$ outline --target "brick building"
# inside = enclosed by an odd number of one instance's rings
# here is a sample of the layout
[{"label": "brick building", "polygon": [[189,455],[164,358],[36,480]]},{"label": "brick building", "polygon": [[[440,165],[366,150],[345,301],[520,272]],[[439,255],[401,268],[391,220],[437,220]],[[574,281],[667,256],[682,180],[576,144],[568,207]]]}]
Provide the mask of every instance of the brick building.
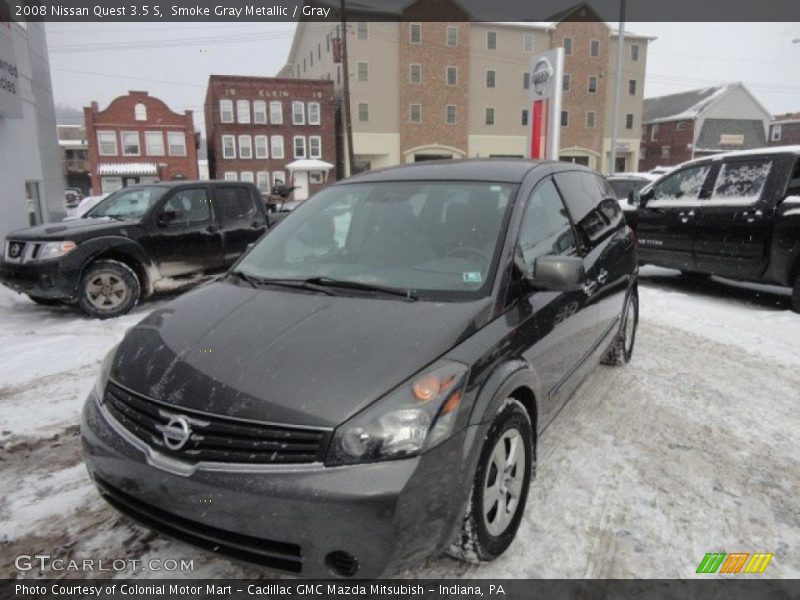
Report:
[{"label": "brick building", "polygon": [[[580,4],[552,22],[484,22],[470,18],[460,2],[453,0],[416,0],[386,21],[350,21],[347,30],[348,68],[350,75],[350,96],[355,160],[354,171],[436,158],[523,156],[527,148],[529,93],[529,62],[535,54],[561,46],[565,48],[565,73],[560,157],[608,172],[610,165],[612,99],[618,33],[596,17],[590,8]],[[617,133],[617,169],[634,170],[638,164],[641,133],[641,116],[648,45],[654,38],[625,33],[623,91]],[[282,76],[332,80],[338,98],[342,98],[341,27],[333,23],[299,22]],[[438,19],[425,21],[433,10]]]},{"label": "brick building", "polygon": [[84,113],[90,170],[93,194],[108,193],[129,185],[164,180],[198,179],[197,142],[192,111],[187,110],[182,114],[174,112],[162,101],[143,91],[131,91],[128,95],[115,98],[105,110],[99,110],[97,101],[84,108]]},{"label": "brick building", "polygon": [[800,144],[800,111],[793,113],[788,113],[775,116],[770,125],[768,143],[770,146],[783,145],[795,145]]},{"label": "brick building", "polygon": [[675,94],[645,99],[642,130],[640,170],[646,171],[658,166],[672,166],[694,158],[727,151],[762,147],[766,145],[766,131],[771,118],[769,113],[742,84],[737,82],[729,84],[704,88]]},{"label": "brick building", "polygon": [[209,79],[204,108],[210,178],[254,182],[265,195],[278,180],[297,186],[293,197],[298,200],[303,200],[336,176],[332,169],[337,160],[336,125],[336,105],[332,81],[312,80],[212,75]]}]

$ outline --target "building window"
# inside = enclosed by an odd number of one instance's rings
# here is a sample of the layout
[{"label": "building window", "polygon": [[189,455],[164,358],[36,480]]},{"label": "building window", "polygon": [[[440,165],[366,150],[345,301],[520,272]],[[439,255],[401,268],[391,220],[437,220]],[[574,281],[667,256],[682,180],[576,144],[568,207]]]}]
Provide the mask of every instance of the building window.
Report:
[{"label": "building window", "polygon": [[223,159],[236,159],[236,147],[235,136],[231,135],[222,135],[222,145]]},{"label": "building window", "polygon": [[446,105],[446,124],[456,124],[456,105]]},{"label": "building window", "polygon": [[421,44],[421,24],[417,23],[411,23],[409,31],[409,44]]},{"label": "building window", "polygon": [[237,173],[234,171],[226,171],[224,174],[224,180],[227,181],[237,181]]},{"label": "building window", "polygon": [[586,127],[589,128],[594,128],[595,126],[595,112],[593,111],[588,111],[586,114]]},{"label": "building window", "polygon": [[286,183],[285,174],[283,171],[276,171],[272,173],[273,183],[273,185],[276,185],[280,183]]},{"label": "building window", "polygon": [[495,50],[497,47],[497,31],[488,31],[486,35],[486,48],[489,50]]},{"label": "building window", "polygon": [[636,94],[637,83],[635,79],[631,79],[628,83],[628,87],[629,95],[635,96]]},{"label": "building window", "polygon": [[270,104],[270,122],[273,124],[283,124],[282,103],[279,101],[271,101]]},{"label": "building window", "polygon": [[368,22],[364,21],[357,21],[357,39],[362,40],[368,40]]},{"label": "building window", "polygon": [[314,58],[313,49],[309,54],[309,61],[310,67],[313,67],[314,65]]},{"label": "building window", "polygon": [[561,111],[561,115],[560,122],[562,127],[567,127],[569,122],[569,116],[568,111]]},{"label": "building window", "polygon": [[651,135],[650,139],[651,141],[655,141],[657,136],[658,128],[658,124],[652,124],[651,127],[650,133]]},{"label": "building window", "polygon": [[410,104],[409,109],[409,121],[413,123],[421,123],[421,104]]},{"label": "building window", "polygon": [[220,121],[223,123],[230,123],[234,122],[233,101],[229,99],[223,99],[219,101],[220,115]]},{"label": "building window", "polygon": [[145,136],[146,153],[150,156],[164,156],[164,140],[162,132],[158,131],[146,131]]},{"label": "building window", "polygon": [[486,70],[486,88],[495,88],[496,78],[496,72],[493,70]]},{"label": "building window", "polygon": [[667,159],[665,158],[669,158],[670,154],[670,147],[668,146],[662,146],[661,149],[661,157]]},{"label": "building window", "polygon": [[626,129],[631,130],[634,128],[634,114],[630,113],[626,114],[626,123],[625,125]]},{"label": "building window", "polygon": [[292,123],[295,125],[305,125],[305,120],[304,103],[300,101],[294,101],[292,104]]},{"label": "building window", "polygon": [[282,135],[274,135],[270,137],[271,145],[271,154],[273,159],[284,159],[284,140]]},{"label": "building window", "polygon": [[774,125],[772,126],[771,137],[771,141],[779,141],[781,140],[782,130],[782,125]]},{"label": "building window", "polygon": [[336,80],[337,84],[340,84],[341,82],[341,66],[339,65],[337,65],[336,74]]},{"label": "building window", "polygon": [[259,124],[267,124],[267,115],[266,102],[262,100],[257,100],[253,102],[253,113],[254,123]]},{"label": "building window", "polygon": [[485,125],[491,126],[495,124],[495,111],[494,107],[485,107]]},{"label": "building window", "polygon": [[245,172],[240,172],[240,181],[243,182],[253,183],[254,181],[254,176],[253,172],[247,171],[243,171]]},{"label": "building window", "polygon": [[269,172],[265,171],[260,171],[256,173],[256,184],[259,190],[264,194],[269,194],[271,190],[270,189]]},{"label": "building window", "polygon": [[570,87],[570,83],[571,79],[569,74],[565,74],[563,75],[562,86],[562,90],[565,91],[569,91]]},{"label": "building window", "polygon": [[258,159],[269,159],[268,144],[268,137],[264,135],[258,135],[254,137],[255,145],[255,157]]},{"label": "building window", "polygon": [[529,112],[527,109],[523,109],[521,113],[521,125],[523,126],[527,126],[528,124],[529,116]]},{"label": "building window", "polygon": [[630,48],[631,60],[635,62],[639,60],[639,46],[636,44],[632,44]]},{"label": "building window", "polygon": [[237,100],[237,117],[238,123],[243,123],[245,124],[250,123],[250,104],[249,100]]},{"label": "building window", "polygon": [[142,103],[136,103],[134,110],[134,117],[136,121],[143,121],[147,120],[147,110],[146,106]]},{"label": "building window", "polygon": [[676,130],[682,130],[686,128],[687,122],[685,121],[680,121],[676,123]]},{"label": "building window", "polygon": [[170,156],[182,157],[187,155],[186,138],[184,132],[168,132],[167,135],[168,152]]},{"label": "building window", "polygon": [[118,154],[116,133],[112,131],[98,131],[97,133],[99,154],[102,156],[115,156]]},{"label": "building window", "polygon": [[529,72],[525,72],[524,74],[523,72],[523,89],[527,89],[526,90],[530,88],[530,74]]},{"label": "building window", "polygon": [[450,47],[454,47],[458,46],[459,36],[459,31],[457,26],[448,26],[446,32],[446,45]]},{"label": "building window", "polygon": [[306,158],[306,141],[305,137],[301,136],[294,136],[293,140],[294,158],[299,159]]},{"label": "building window", "polygon": [[595,76],[589,76],[588,81],[588,93],[595,94],[597,91],[597,77]]},{"label": "building window", "polygon": [[358,122],[369,122],[369,103],[358,102]]},{"label": "building window", "polygon": [[412,84],[417,85],[421,83],[421,64],[410,64],[409,69],[409,82]]},{"label": "building window", "polygon": [[140,141],[138,132],[121,132],[121,138],[124,156],[140,156]]},{"label": "building window", "polygon": [[320,61],[321,59],[321,43],[318,43],[317,48],[317,56]]},{"label": "building window", "polygon": [[252,159],[252,140],[251,136],[247,135],[238,135],[239,159]]},{"label": "building window", "polygon": [[565,36],[562,43],[565,55],[568,56],[572,54],[572,38],[566,37]]},{"label": "building window", "polygon": [[598,40],[591,40],[590,43],[590,56],[593,57],[598,57],[599,55],[599,48],[600,44]]},{"label": "building window", "polygon": [[458,81],[458,70],[456,66],[447,66],[446,69],[446,86],[456,86]]},{"label": "building window", "polygon": [[309,136],[308,141],[308,146],[309,158],[315,159],[319,159],[322,157],[321,144],[321,136]]},{"label": "building window", "polygon": [[321,119],[320,104],[317,102],[309,102],[308,105],[308,123],[311,125],[320,125]]},{"label": "building window", "polygon": [[324,179],[322,172],[318,171],[310,171],[309,174],[309,183],[314,184],[319,184],[323,183]]},{"label": "building window", "polygon": [[368,81],[368,63],[360,60],[357,64],[357,81],[364,82]]},{"label": "building window", "polygon": [[534,33],[528,32],[523,34],[523,53],[532,53],[534,49]]}]

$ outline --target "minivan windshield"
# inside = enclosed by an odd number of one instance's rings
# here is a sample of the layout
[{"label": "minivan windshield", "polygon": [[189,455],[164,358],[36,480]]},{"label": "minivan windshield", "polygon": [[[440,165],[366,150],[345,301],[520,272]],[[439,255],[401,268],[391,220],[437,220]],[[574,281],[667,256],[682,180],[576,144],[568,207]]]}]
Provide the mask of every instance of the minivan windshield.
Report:
[{"label": "minivan windshield", "polygon": [[471,297],[485,294],[489,282],[516,186],[504,183],[450,181],[403,181],[341,184],[329,187],[301,205],[254,247],[236,267],[235,271],[254,280],[324,280],[363,284],[417,294],[443,292],[446,296]]},{"label": "minivan windshield", "polygon": [[124,220],[141,218],[164,194],[167,188],[160,186],[138,186],[133,188],[125,189],[115,192],[85,214],[83,218],[98,218],[107,217]]}]

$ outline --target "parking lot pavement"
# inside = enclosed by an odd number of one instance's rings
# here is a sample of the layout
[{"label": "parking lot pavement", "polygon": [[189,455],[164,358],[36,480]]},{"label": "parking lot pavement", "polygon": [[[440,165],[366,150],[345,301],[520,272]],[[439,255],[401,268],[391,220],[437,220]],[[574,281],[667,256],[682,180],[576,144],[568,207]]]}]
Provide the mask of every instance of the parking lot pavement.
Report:
[{"label": "parking lot pavement", "polygon": [[[598,367],[539,440],[538,471],[517,539],[502,558],[489,565],[473,566],[438,556],[401,575],[412,577],[690,577],[707,551],[775,553],[764,577],[800,578],[800,391],[800,316],[789,311],[785,291],[736,285],[716,280],[688,283],[670,271],[643,269],[640,326],[634,358],[626,368]],[[194,559],[194,571],[179,573],[122,571],[130,576],[253,577],[266,575],[260,568],[237,564],[152,533],[120,516],[97,496],[81,463],[77,424],[79,411],[100,360],[126,329],[159,304],[145,304],[132,315],[110,322],[89,321],[71,310],[42,308],[0,289],[0,533],[0,577],[17,576],[13,563],[15,555],[44,553],[63,558]],[[106,578],[107,572],[83,573]]]}]

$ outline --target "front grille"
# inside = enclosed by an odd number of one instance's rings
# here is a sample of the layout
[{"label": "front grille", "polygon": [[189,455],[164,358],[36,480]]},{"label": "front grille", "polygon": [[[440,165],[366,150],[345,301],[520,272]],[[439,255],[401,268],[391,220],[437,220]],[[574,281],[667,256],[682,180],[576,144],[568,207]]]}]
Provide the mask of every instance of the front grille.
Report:
[{"label": "front grille", "polygon": [[238,559],[274,568],[298,573],[302,571],[303,560],[301,547],[297,544],[263,539],[224,530],[190,520],[162,510],[131,496],[100,478],[96,478],[96,483],[106,500],[119,511],[152,528],[170,536],[206,549]]},{"label": "front grille", "polygon": [[[131,393],[109,381],[104,397],[104,404],[114,418],[136,437],[165,454],[195,462],[213,462],[258,464],[323,462],[329,435],[328,431],[242,421],[192,411],[151,400],[140,395]],[[164,429],[177,417],[182,417],[191,431],[187,441],[178,449],[170,448],[165,441]]]}]

